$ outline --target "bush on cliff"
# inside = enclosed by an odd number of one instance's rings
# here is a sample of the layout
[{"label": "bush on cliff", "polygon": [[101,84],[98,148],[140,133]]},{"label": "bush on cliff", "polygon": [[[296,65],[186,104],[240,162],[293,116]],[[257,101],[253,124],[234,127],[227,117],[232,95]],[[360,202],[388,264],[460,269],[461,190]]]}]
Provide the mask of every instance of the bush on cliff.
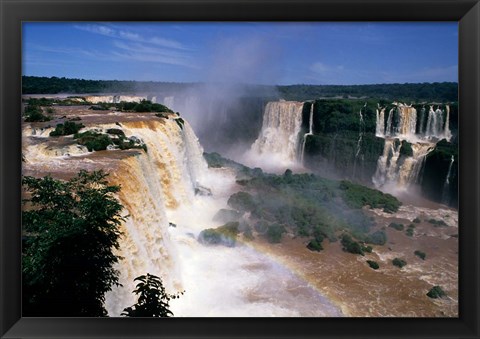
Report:
[{"label": "bush on cliff", "polygon": [[27,105],[24,110],[25,122],[42,122],[49,121],[52,119],[51,118],[43,114],[43,110],[40,106],[32,105]]},{"label": "bush on cliff", "polygon": [[370,188],[344,180],[340,181],[340,188],[343,193],[343,200],[352,208],[361,208],[364,206],[369,206],[372,208],[383,208],[384,212],[391,213],[397,212],[399,207],[401,206],[401,202],[393,196],[382,192],[378,190]]},{"label": "bush on cliff", "polygon": [[239,233],[239,222],[230,222],[226,224],[217,228],[211,228],[201,231],[198,237],[198,241],[203,244],[210,245],[223,245],[229,247],[234,247],[236,243],[237,237]]},{"label": "bush on cliff", "polygon": [[67,121],[62,124],[57,124],[55,130],[50,133],[50,136],[60,136],[76,134],[81,128],[86,127],[82,124],[69,121]]},{"label": "bush on cliff", "polygon": [[106,150],[108,146],[113,144],[112,139],[108,135],[91,131],[87,131],[82,133],[76,133],[73,138],[76,139],[78,143],[87,147],[88,151],[95,151]]}]

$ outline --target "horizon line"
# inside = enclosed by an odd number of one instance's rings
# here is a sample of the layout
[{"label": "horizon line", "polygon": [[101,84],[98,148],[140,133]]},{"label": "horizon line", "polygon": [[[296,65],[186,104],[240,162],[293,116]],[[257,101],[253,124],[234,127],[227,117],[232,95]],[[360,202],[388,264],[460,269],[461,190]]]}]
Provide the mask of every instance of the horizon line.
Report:
[{"label": "horizon line", "polygon": [[91,81],[120,82],[154,83],[187,84],[185,85],[200,84],[228,84],[250,86],[280,87],[293,86],[364,86],[387,85],[404,85],[427,84],[436,84],[449,83],[458,85],[458,81],[447,81],[425,82],[386,83],[374,83],[352,84],[310,84],[306,83],[284,84],[283,85],[277,84],[265,84],[251,83],[247,83],[213,82],[204,82],[200,81],[188,82],[168,81],[154,80],[133,80],[103,79],[95,79],[73,78],[54,76],[21,75],[22,77],[45,78],[53,79],[52,78],[72,80]]}]

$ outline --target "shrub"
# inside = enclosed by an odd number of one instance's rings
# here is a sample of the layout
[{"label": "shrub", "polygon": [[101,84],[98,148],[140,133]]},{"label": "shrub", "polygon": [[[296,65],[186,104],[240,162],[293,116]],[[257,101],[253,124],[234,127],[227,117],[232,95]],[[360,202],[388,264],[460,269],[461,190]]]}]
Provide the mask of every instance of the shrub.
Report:
[{"label": "shrub", "polygon": [[126,137],[124,132],[120,129],[114,128],[109,128],[111,129],[107,129],[106,133],[109,134],[117,136],[120,138],[124,138]]},{"label": "shrub", "polygon": [[417,250],[413,252],[415,253],[414,254],[423,260],[425,260],[426,256],[426,253],[425,253],[421,251]]},{"label": "shrub", "polygon": [[253,211],[256,208],[255,203],[253,197],[249,193],[241,191],[231,195],[227,202],[228,205],[238,211],[243,212]]},{"label": "shrub", "polygon": [[229,247],[234,247],[236,243],[237,238],[239,231],[239,222],[230,222],[226,224],[217,228],[212,228],[206,229],[200,232],[198,239],[199,243],[210,245],[223,245]]},{"label": "shrub", "polygon": [[29,98],[27,102],[29,106],[52,106],[55,101],[54,99],[51,99],[43,97],[41,98]]},{"label": "shrub", "polygon": [[316,239],[312,239],[307,245],[307,248],[312,251],[316,251],[318,252],[322,250],[323,250],[323,248],[320,242],[319,243]]},{"label": "shrub", "polygon": [[123,310],[122,315],[129,317],[169,317],[174,315],[169,308],[169,300],[178,298],[183,292],[179,294],[171,295],[167,293],[163,285],[161,278],[147,273],[147,275],[140,276],[134,279],[134,281],[140,281],[133,292],[139,296],[136,304]]},{"label": "shrub", "polygon": [[373,248],[370,246],[361,246],[362,250],[363,251],[368,253],[372,253]]},{"label": "shrub", "polygon": [[253,234],[252,229],[253,228],[249,227],[247,228],[243,231],[243,235],[246,240],[253,240],[254,238]]},{"label": "shrub", "polygon": [[81,128],[85,127],[83,124],[79,123],[78,124],[74,122],[68,121],[67,121],[63,124],[57,124],[55,130],[50,133],[50,136],[59,136],[76,134]]},{"label": "shrub", "polygon": [[398,267],[401,268],[403,267],[408,263],[402,259],[396,258],[394,258],[392,262],[393,265]]},{"label": "shrub", "polygon": [[350,253],[364,255],[364,251],[362,250],[362,246],[357,242],[354,241],[351,236],[347,234],[343,234],[341,238],[341,243],[343,247],[343,250],[346,251]]},{"label": "shrub", "polygon": [[178,118],[176,119],[175,120],[175,121],[180,128],[181,129],[183,129],[184,125],[184,120],[182,118]]},{"label": "shrub", "polygon": [[407,236],[412,237],[414,234],[414,229],[412,228],[408,228],[405,233]]},{"label": "shrub", "polygon": [[421,221],[419,217],[417,217],[412,221],[415,223],[420,223]]},{"label": "shrub", "polygon": [[446,294],[440,286],[435,286],[430,289],[430,291],[426,294],[429,298],[433,298],[434,299],[446,297]]},{"label": "shrub", "polygon": [[400,149],[400,154],[409,157],[413,156],[413,151],[410,143],[405,140],[403,140],[402,143],[402,145]]},{"label": "shrub", "polygon": [[430,219],[427,221],[432,224],[436,227],[445,227],[449,226],[442,220]]},{"label": "shrub", "polygon": [[377,231],[367,236],[365,241],[368,243],[376,245],[383,245],[386,243],[387,239],[386,233],[385,232],[380,230],[381,231]]},{"label": "shrub", "polygon": [[371,260],[367,260],[368,265],[373,269],[375,270],[379,269],[379,266],[377,262]]},{"label": "shrub", "polygon": [[343,192],[343,199],[349,207],[358,209],[368,205],[372,208],[383,208],[384,212],[391,213],[397,212],[401,204],[401,202],[393,196],[389,194],[357,184],[352,183],[346,180],[342,180],[339,187]]},{"label": "shrub", "polygon": [[76,139],[79,144],[86,146],[89,151],[95,151],[106,150],[108,146],[113,144],[112,139],[108,135],[90,131],[82,133],[76,133],[73,138]]},{"label": "shrub", "polygon": [[397,230],[400,231],[404,230],[404,226],[403,224],[395,223],[394,224],[393,222],[388,225],[390,226],[388,227],[393,228]]},{"label": "shrub", "polygon": [[281,225],[275,223],[268,226],[266,233],[267,238],[270,243],[280,243],[281,241],[282,236],[286,231],[285,227]]},{"label": "shrub", "polygon": [[264,221],[260,221],[255,224],[254,228],[258,233],[262,234],[266,233],[266,232],[268,228],[268,224]]},{"label": "shrub", "polygon": [[42,110],[39,106],[35,106],[29,105],[27,106],[26,106],[24,111],[25,121],[28,122],[42,122],[49,121],[52,119],[51,118],[43,114]]}]

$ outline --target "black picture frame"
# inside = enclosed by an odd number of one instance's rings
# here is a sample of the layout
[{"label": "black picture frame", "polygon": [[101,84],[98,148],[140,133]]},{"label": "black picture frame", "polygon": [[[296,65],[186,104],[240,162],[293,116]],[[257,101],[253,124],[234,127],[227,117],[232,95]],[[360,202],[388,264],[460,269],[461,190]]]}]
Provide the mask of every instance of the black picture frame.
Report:
[{"label": "black picture frame", "polygon": [[[479,267],[479,223],[480,105],[480,5],[478,0],[430,0],[416,1],[404,0],[378,1],[332,0],[324,1],[298,0],[263,0],[259,1],[241,0],[147,0],[101,1],[83,0],[79,1],[43,0],[0,0],[1,27],[0,152],[0,247],[1,251],[0,292],[0,334],[2,338],[171,338],[284,338],[349,337],[376,338],[380,337],[451,338],[480,338],[479,318]],[[459,21],[459,142],[460,147],[459,166],[459,318],[318,318],[269,319],[265,318],[197,318],[143,319],[125,318],[21,318],[21,256],[20,197],[21,151],[20,107],[21,89],[21,25],[23,21],[173,21]]]}]

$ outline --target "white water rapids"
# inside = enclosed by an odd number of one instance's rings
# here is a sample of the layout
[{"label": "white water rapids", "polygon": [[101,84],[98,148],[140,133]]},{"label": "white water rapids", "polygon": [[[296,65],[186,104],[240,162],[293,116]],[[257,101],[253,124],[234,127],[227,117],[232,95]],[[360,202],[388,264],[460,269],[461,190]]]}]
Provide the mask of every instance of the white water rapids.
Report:
[{"label": "white water rapids", "polygon": [[[229,196],[238,190],[233,173],[225,169],[209,169],[202,155],[203,151],[193,131],[185,120],[182,130],[173,118],[165,119],[154,118],[147,121],[125,121],[115,124],[97,124],[86,128],[104,132],[110,128],[121,129],[127,137],[136,137],[146,143],[149,152],[135,151],[129,155],[118,150],[95,152],[88,152],[84,147],[70,146],[65,149],[78,150],[78,155],[55,151],[56,144],[51,142],[47,131],[35,130],[27,126],[24,130],[24,152],[27,169],[41,173],[51,170],[61,176],[63,172],[76,171],[81,168],[90,169],[115,169],[110,172],[110,182],[123,186],[118,196],[125,209],[124,214],[130,215],[120,229],[125,233],[121,239],[119,255],[125,258],[115,267],[119,270],[121,287],[115,287],[106,296],[106,307],[110,316],[119,316],[123,309],[136,303],[134,277],[148,273],[162,277],[168,293],[185,292],[180,298],[169,302],[175,316],[341,316],[342,312],[310,285],[285,266],[274,260],[268,255],[257,251],[247,244],[237,243],[237,247],[205,246],[196,241],[198,235],[203,229],[220,226],[222,222],[211,221],[220,208],[228,208],[226,203]],[[195,195],[198,186],[211,189],[211,195]],[[65,137],[65,141],[72,142],[70,137]]]}]

